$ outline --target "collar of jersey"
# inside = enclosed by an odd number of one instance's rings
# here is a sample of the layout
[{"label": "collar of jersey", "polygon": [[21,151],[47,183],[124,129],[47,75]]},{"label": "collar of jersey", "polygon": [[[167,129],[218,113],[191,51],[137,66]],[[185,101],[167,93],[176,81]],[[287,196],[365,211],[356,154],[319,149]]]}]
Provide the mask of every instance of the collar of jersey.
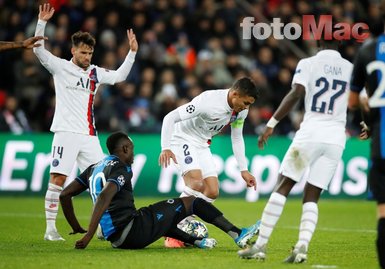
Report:
[{"label": "collar of jersey", "polygon": [[324,55],[335,56],[341,57],[340,53],[338,51],[330,49],[324,49],[326,50],[322,50],[317,53],[317,55],[324,56]]}]

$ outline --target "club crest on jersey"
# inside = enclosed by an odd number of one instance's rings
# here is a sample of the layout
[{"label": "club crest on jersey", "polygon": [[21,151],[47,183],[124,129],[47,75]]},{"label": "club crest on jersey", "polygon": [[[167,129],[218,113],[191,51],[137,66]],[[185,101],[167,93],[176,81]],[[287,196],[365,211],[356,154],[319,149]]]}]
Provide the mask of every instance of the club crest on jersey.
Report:
[{"label": "club crest on jersey", "polygon": [[238,113],[233,113],[231,116],[229,124],[230,123],[231,124],[232,123],[237,119]]},{"label": "club crest on jersey", "polygon": [[58,159],[54,159],[52,162],[52,166],[55,167],[57,167],[59,164],[59,160]]},{"label": "club crest on jersey", "polygon": [[195,111],[195,106],[193,105],[188,105],[186,108],[186,112],[191,114],[192,113]]},{"label": "club crest on jersey", "polygon": [[191,156],[187,156],[185,159],[185,163],[188,164],[192,163],[193,160]]},{"label": "club crest on jersey", "polygon": [[123,175],[120,175],[117,179],[118,182],[120,186],[123,186],[125,184],[125,180]]}]

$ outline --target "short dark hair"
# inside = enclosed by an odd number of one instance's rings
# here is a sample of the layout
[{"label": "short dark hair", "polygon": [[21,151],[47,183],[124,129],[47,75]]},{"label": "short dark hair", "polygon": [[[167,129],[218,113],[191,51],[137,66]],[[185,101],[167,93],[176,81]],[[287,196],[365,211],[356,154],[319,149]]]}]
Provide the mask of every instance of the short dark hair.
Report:
[{"label": "short dark hair", "polygon": [[256,86],[254,82],[251,78],[247,77],[243,77],[235,82],[232,87],[232,89],[233,89],[240,92],[242,95],[249,96],[253,97],[256,101],[259,97],[259,90]]},{"label": "short dark hair", "polygon": [[90,33],[86,32],[78,31],[71,36],[72,44],[72,45],[76,47],[83,43],[86,45],[90,46],[93,49],[96,43],[95,39]]},{"label": "short dark hair", "polygon": [[113,154],[118,147],[118,146],[123,139],[129,139],[127,134],[126,134],[122,132],[116,132],[112,134],[107,138],[106,145],[110,154]]}]

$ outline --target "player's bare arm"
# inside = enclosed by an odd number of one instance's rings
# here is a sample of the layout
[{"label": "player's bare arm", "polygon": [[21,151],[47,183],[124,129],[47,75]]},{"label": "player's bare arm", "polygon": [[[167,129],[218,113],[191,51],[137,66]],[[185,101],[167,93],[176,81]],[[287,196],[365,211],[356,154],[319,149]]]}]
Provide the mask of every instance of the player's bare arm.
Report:
[{"label": "player's bare arm", "polygon": [[55,11],[53,7],[51,7],[49,3],[44,3],[44,4],[39,6],[39,13],[38,17],[40,20],[47,21],[52,18],[53,15]]},{"label": "player's bare arm", "polygon": [[247,187],[254,187],[254,190],[256,190],[257,186],[255,177],[248,171],[241,171],[241,175],[242,177],[245,181],[247,185]]},{"label": "player's bare arm", "polygon": [[107,182],[103,190],[98,197],[94,207],[90,222],[87,233],[80,240],[76,241],[75,246],[76,249],[82,249],[86,248],[96,231],[101,218],[103,214],[107,209],[110,204],[112,199],[117,192],[117,188],[116,184],[111,182]]},{"label": "player's bare arm", "polygon": [[134,33],[132,29],[128,29],[130,30],[127,30],[127,34],[129,42],[130,48],[131,51],[136,52],[137,52],[138,48],[138,44],[136,39],[136,35]]},{"label": "player's bare arm", "polygon": [[291,90],[284,98],[275,112],[272,118],[274,120],[273,124],[269,123],[273,120],[270,120],[265,129],[263,133],[259,136],[258,141],[258,147],[262,150],[267,143],[268,138],[272,135],[275,125],[289,113],[299,100],[304,98],[306,92],[304,86],[300,84],[294,84]]},{"label": "player's bare arm", "polygon": [[41,36],[37,36],[35,37],[31,37],[23,41],[18,42],[14,42],[0,41],[0,51],[4,51],[6,50],[22,48],[27,49],[32,49],[32,48],[41,46],[41,44],[36,43],[37,41],[45,39],[46,40],[49,38]]},{"label": "player's bare arm", "polygon": [[86,190],[86,187],[75,180],[68,185],[68,186],[60,195],[60,202],[62,206],[64,215],[71,227],[73,231],[69,235],[80,233],[84,233],[87,231],[86,230],[82,228],[75,215],[72,201],[72,197],[77,195],[81,193]]},{"label": "player's bare arm", "polygon": [[176,165],[177,163],[177,161],[175,155],[171,150],[167,149],[161,151],[159,158],[159,165],[162,167],[167,168],[171,163],[171,159],[173,160]]},{"label": "player's bare arm", "polygon": [[48,38],[47,37],[39,36],[34,36],[36,37],[31,37],[23,41],[22,42],[22,48],[28,49],[32,49],[32,48],[41,46],[41,44],[37,43],[36,42],[40,40],[48,40]]}]

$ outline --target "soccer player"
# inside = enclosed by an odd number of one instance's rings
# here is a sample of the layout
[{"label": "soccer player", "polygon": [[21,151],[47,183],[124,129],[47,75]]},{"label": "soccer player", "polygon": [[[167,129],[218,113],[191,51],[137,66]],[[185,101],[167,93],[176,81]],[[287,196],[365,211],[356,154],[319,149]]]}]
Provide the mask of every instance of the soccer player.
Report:
[{"label": "soccer player", "polygon": [[204,220],[218,227],[232,237],[239,247],[244,247],[247,243],[258,231],[258,225],[253,225],[248,228],[239,229],[227,220],[219,210],[209,203],[200,198],[192,196],[165,200],[139,209],[135,207],[131,180],[133,174],[131,165],[134,159],[134,146],[132,140],[125,134],[120,131],[109,136],[106,143],[110,155],[88,168],[62,191],[60,199],[65,217],[73,230],[71,234],[83,233],[84,229],[80,226],[73,209],[72,198],[88,189],[93,202],[94,207],[88,229],[85,235],[75,243],[75,248],[81,249],[86,248],[96,231],[99,222],[100,223],[104,236],[115,248],[132,249],[143,248],[164,236],[170,236],[200,248],[213,248],[216,244],[216,240],[212,238],[200,238],[194,237],[177,228],[177,224],[188,215],[195,214]]},{"label": "soccer player", "polygon": [[[46,228],[44,239],[53,241],[64,240],[57,231],[55,224],[59,205],[59,196],[67,177],[70,173],[76,160],[81,172],[90,165],[102,159],[104,155],[100,146],[96,131],[93,108],[95,95],[100,84],[114,84],[125,80],[130,71],[133,64],[138,46],[135,35],[131,29],[127,33],[131,50],[122,64],[117,70],[107,70],[91,64],[91,60],[94,50],[95,40],[88,32],[78,32],[72,35],[72,47],[71,52],[73,57],[70,61],[56,57],[44,48],[44,41],[39,41],[42,46],[33,49],[42,64],[53,76],[56,95],[56,104],[54,118],[50,129],[54,134],[52,145],[52,161],[50,167],[50,179],[45,198]],[[46,23],[54,15],[54,9],[47,3],[39,6],[38,21],[35,36],[43,36]]]},{"label": "soccer player", "polygon": [[264,260],[266,256],[266,247],[271,234],[282,213],[287,197],[294,185],[301,180],[306,169],[311,169],[304,188],[301,222],[299,229],[299,238],[291,254],[285,261],[289,263],[300,263],[307,260],[308,247],[316,226],[318,218],[318,201],[322,190],[327,188],[334,174],[345,147],[346,137],[345,133],[347,102],[347,92],[352,68],[352,64],[341,56],[339,52],[333,49],[337,49],[337,44],[326,41],[321,41],[321,45],[324,50],[319,51],[315,56],[303,59],[298,64],[292,82],[292,89],[285,97],[267,124],[265,130],[258,139],[258,146],[262,149],[273,132],[274,128],[289,112],[299,100],[304,99],[305,113],[303,121],[283,159],[277,184],[264,209],[261,220],[260,232],[256,243],[250,248],[237,252],[241,258],[254,258],[260,260]]},{"label": "soccer player", "polygon": [[[159,159],[159,164],[164,167],[169,167],[171,158],[178,167],[182,174],[185,184],[181,197],[193,195],[199,197],[211,203],[219,196],[219,186],[218,177],[212,154],[210,150],[210,145],[212,137],[222,131],[226,126],[231,125],[231,130],[232,148],[242,176],[248,187],[254,187],[256,190],[256,182],[254,176],[248,171],[247,162],[245,155],[245,147],[242,133],[244,121],[247,116],[249,106],[254,103],[259,96],[259,92],[254,83],[251,79],[246,77],[238,80],[234,83],[230,89],[212,90],[205,91],[196,97],[190,102],[181,106],[167,114],[163,120],[161,135],[161,146],[162,150]],[[168,247],[177,247],[182,244],[166,237],[165,245]]]},{"label": "soccer player", "polygon": [[[359,49],[354,62],[354,66],[351,79],[351,89],[348,104],[350,109],[356,109],[361,106],[364,118],[362,123],[363,131],[367,131],[372,136],[371,143],[371,151],[370,160],[371,162],[368,175],[369,182],[369,186],[377,203],[377,217],[378,219],[376,244],[379,262],[382,269],[385,269],[385,130],[385,99],[384,95],[385,89],[384,81],[385,73],[385,35],[384,33],[375,38],[365,42]],[[360,93],[365,86],[369,98],[368,102],[369,106],[366,112],[360,101]],[[381,6],[383,14],[385,14],[385,1],[382,1]],[[368,137],[361,134],[360,139],[367,139]]]},{"label": "soccer player", "polygon": [[40,36],[36,36],[23,40],[25,41],[16,42],[0,41],[0,52],[2,51],[21,48],[27,49],[30,49],[41,46],[41,44],[37,43],[36,42],[43,39],[47,39],[46,37]]}]

